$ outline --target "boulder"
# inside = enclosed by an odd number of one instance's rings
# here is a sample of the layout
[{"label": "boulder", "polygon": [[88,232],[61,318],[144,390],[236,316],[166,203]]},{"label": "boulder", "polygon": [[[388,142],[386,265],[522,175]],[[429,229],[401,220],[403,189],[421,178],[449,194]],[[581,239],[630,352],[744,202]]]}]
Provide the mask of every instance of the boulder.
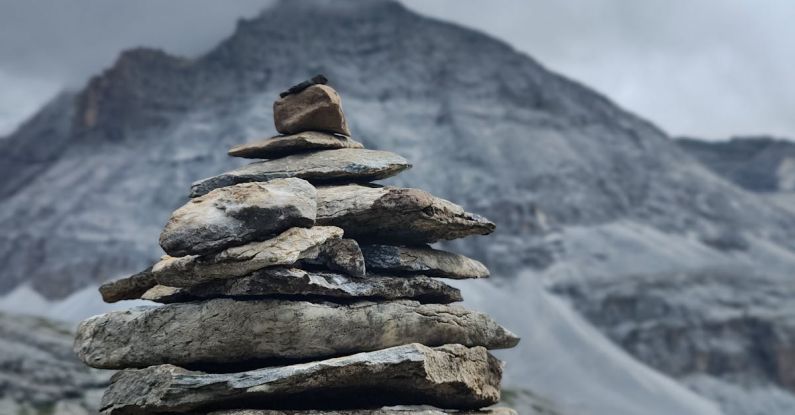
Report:
[{"label": "boulder", "polygon": [[352,184],[340,186],[324,186],[318,188],[318,224],[338,226],[344,229],[346,236],[361,241],[414,245],[465,237],[471,235],[485,235],[494,231],[495,224],[481,216],[464,211],[460,206],[418,189],[387,187],[374,187]]},{"label": "boulder", "polygon": [[262,182],[244,183],[222,188],[216,189],[202,196],[192,199],[173,213],[160,236],[160,245],[166,253],[172,256],[201,255],[218,252],[228,247],[236,246],[257,240],[261,240],[292,227],[311,227],[314,223],[316,215],[316,192],[314,187],[306,181],[298,178],[288,178]]},{"label": "boulder", "polygon": [[305,408],[376,407],[395,404],[418,405],[426,404],[446,408],[473,409],[495,404],[500,398],[501,363],[481,347],[468,348],[461,345],[447,345],[431,348],[418,344],[408,344],[392,348],[325,360],[280,367],[272,367],[237,373],[208,374],[184,369],[171,365],[161,365],[138,370],[125,370],[115,374],[109,387],[102,399],[101,412],[107,415],[120,415],[150,413],[183,413],[197,411],[207,408],[222,409],[248,402],[250,406],[262,408],[274,407],[301,409]]},{"label": "boulder", "polygon": [[191,197],[196,197],[207,193],[214,189],[233,185],[238,183],[267,181],[279,178],[294,177],[305,179],[313,183],[336,182],[342,181],[353,182],[366,182],[383,179],[397,174],[411,166],[406,159],[396,154],[384,151],[349,148],[321,151],[291,155],[281,158],[252,163],[222,174],[195,182],[191,189]]},{"label": "boulder", "polygon": [[[291,265],[303,259],[315,258],[317,262],[328,264],[329,268],[343,271],[354,276],[365,276],[365,271],[363,258],[357,245],[338,242],[344,233],[341,228],[325,226],[316,226],[311,228],[291,228],[270,239],[229,248],[218,253],[204,256],[165,257],[155,264],[152,271],[158,283],[169,286],[180,287],[189,287],[213,280],[240,277],[264,268],[282,265]],[[330,250],[322,248],[326,243],[342,249]],[[329,256],[321,259],[316,258],[325,255]],[[356,250],[351,252],[346,249]]]},{"label": "boulder", "polygon": [[459,290],[427,276],[417,276],[410,278],[370,275],[364,278],[357,278],[338,273],[305,270],[296,268],[275,267],[259,270],[245,277],[223,280],[218,280],[188,288],[180,288],[158,285],[141,294],[142,299],[163,303],[183,302],[223,297],[230,297],[240,299],[273,296],[287,296],[338,299],[413,299],[425,303],[449,303],[463,300]]},{"label": "boulder", "polygon": [[277,136],[235,146],[228,151],[229,155],[235,157],[258,159],[273,159],[299,153],[322,150],[329,150],[345,148],[363,148],[362,144],[346,136],[332,134],[316,131],[304,131],[296,134]]},{"label": "boulder", "polygon": [[487,316],[455,305],[423,304],[415,301],[403,300],[376,303],[363,301],[349,304],[325,303],[271,299],[244,301],[229,299],[213,299],[208,301],[170,304],[156,307],[140,307],[93,317],[81,323],[76,336],[75,353],[89,366],[108,369],[132,368],[163,364],[197,367],[247,367],[287,359],[315,359],[381,349],[414,342],[435,346],[453,343],[491,348],[506,348],[515,346],[520,339]]},{"label": "boulder", "polygon": [[275,127],[277,131],[283,134],[293,134],[312,130],[329,132],[342,134],[347,136],[351,136],[341,105],[341,98],[334,89],[326,85],[317,84],[308,87],[299,92],[282,97],[274,102],[273,109]]},{"label": "boulder", "polygon": [[108,303],[114,303],[123,300],[139,299],[146,292],[157,285],[157,281],[152,273],[152,267],[131,276],[105,283],[98,288],[104,301]]},{"label": "boulder", "polygon": [[425,246],[416,247],[381,245],[365,245],[360,248],[364,256],[366,267],[372,271],[393,273],[398,272],[413,274],[425,274],[429,276],[440,277],[455,279],[484,278],[489,276],[489,270],[480,262],[462,255],[435,249]]},{"label": "boulder", "polygon": [[375,409],[322,410],[253,410],[249,409],[227,410],[210,412],[208,415],[517,415],[516,411],[508,408],[491,408],[473,411],[445,410],[435,408],[421,407],[394,407]]}]

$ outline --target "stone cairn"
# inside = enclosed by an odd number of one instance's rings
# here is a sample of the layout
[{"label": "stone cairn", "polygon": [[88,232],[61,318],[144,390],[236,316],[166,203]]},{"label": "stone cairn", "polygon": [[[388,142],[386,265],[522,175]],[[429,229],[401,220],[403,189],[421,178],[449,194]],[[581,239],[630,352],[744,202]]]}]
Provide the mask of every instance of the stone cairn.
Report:
[{"label": "stone cairn", "polygon": [[458,279],[487,277],[490,271],[478,261],[426,245],[437,241],[492,233],[495,224],[419,189],[377,186],[368,182],[393,176],[411,166],[404,158],[389,152],[366,149],[351,138],[337,93],[321,75],[285,91],[274,105],[275,126],[281,135],[231,148],[229,155],[263,160],[192,184],[191,200],[172,214],[159,239],[166,256],[145,271],[104,285],[99,289],[106,302],[140,298],[164,304],[108,313],[80,323],[74,349],[83,362],[94,368],[118,369],[102,399],[101,413],[113,415],[159,413],[180,413],[230,415],[331,414],[429,415],[462,414],[516,415],[511,409],[481,409],[499,402],[502,364],[486,350],[514,347],[520,339],[487,316],[449,303],[462,301],[460,291],[432,277]]}]

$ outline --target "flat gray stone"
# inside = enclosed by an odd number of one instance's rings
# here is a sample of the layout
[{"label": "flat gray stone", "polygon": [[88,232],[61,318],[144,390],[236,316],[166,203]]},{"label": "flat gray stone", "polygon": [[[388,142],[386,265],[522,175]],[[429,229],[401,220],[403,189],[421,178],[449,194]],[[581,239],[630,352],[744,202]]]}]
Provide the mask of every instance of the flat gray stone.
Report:
[{"label": "flat gray stone", "polygon": [[361,249],[365,259],[366,267],[372,271],[392,273],[397,272],[424,274],[430,276],[455,279],[484,278],[489,276],[489,270],[480,262],[462,255],[435,249],[426,246],[422,247],[417,247],[382,245],[363,245]]},{"label": "flat gray stone", "polygon": [[126,370],[116,373],[102,400],[101,411],[107,415],[120,415],[150,413],[182,413],[210,408],[234,407],[242,402],[262,408],[275,405],[288,408],[368,407],[399,404],[418,405],[424,404],[457,409],[474,409],[491,405],[499,401],[500,395],[499,386],[502,374],[501,363],[481,347],[468,348],[460,345],[447,345],[431,348],[418,344],[407,344],[401,346],[326,360],[281,367],[273,367],[237,373],[211,374],[186,370],[172,365],[154,366],[139,370]]},{"label": "flat gray stone", "polygon": [[342,134],[347,136],[351,136],[341,105],[341,99],[334,89],[326,85],[313,85],[297,93],[288,95],[275,101],[273,107],[274,121],[277,131],[283,134],[293,134],[305,131],[315,130]]},{"label": "flat gray stone", "polygon": [[126,278],[119,279],[102,284],[98,289],[104,301],[108,303],[113,303],[124,300],[138,299],[149,290],[157,285],[157,281],[151,271],[152,267]]},{"label": "flat gray stone", "polygon": [[325,410],[253,410],[249,409],[227,410],[210,412],[208,415],[517,415],[517,412],[508,408],[493,408],[471,411],[446,410],[435,408],[430,408],[426,407],[392,407],[376,409]]},{"label": "flat gray stone", "polygon": [[382,302],[359,302],[350,304],[320,303],[271,299],[244,301],[228,299],[214,299],[209,301],[171,304],[157,307],[141,307],[97,316],[80,323],[75,343],[75,353],[89,366],[106,369],[132,368],[163,364],[197,367],[205,367],[282,359],[315,359],[381,349],[414,342],[434,346],[454,343],[491,348],[508,348],[516,345],[520,339],[486,315],[453,305],[427,304],[406,300]]},{"label": "flat gray stone", "polygon": [[262,182],[244,183],[217,189],[199,197],[193,198],[173,213],[160,236],[160,244],[164,251],[171,256],[200,255],[218,252],[228,247],[236,246],[257,240],[261,240],[292,227],[310,227],[314,224],[316,215],[316,192],[314,187],[305,180],[294,178],[289,178]]},{"label": "flat gray stone", "polygon": [[271,137],[232,147],[228,152],[229,156],[256,159],[272,159],[305,152],[346,148],[363,148],[362,144],[344,135],[338,135],[316,131],[307,131],[294,134]]},{"label": "flat gray stone", "polygon": [[318,202],[317,224],[338,226],[344,229],[346,237],[371,242],[413,245],[460,238],[472,235],[485,235],[494,231],[495,224],[481,216],[464,211],[460,206],[418,189],[387,187],[373,187],[352,184],[340,186],[325,186],[317,188]]},{"label": "flat gray stone", "polygon": [[366,182],[383,179],[393,176],[411,167],[407,160],[396,154],[384,151],[362,149],[346,148],[344,149],[320,151],[293,155],[271,160],[256,162],[222,174],[195,182],[191,189],[191,197],[196,197],[207,193],[214,189],[247,182],[262,182],[280,178],[295,177],[307,180],[313,183],[336,182],[342,181],[353,182]]},{"label": "flat gray stone", "polygon": [[[313,259],[317,262],[325,264],[330,268],[346,272],[354,276],[365,276],[365,271],[363,258],[357,244],[339,243],[343,233],[341,228],[326,226],[317,226],[310,228],[291,228],[268,240],[249,243],[245,245],[232,247],[218,253],[204,256],[192,256],[174,257],[166,256],[153,266],[152,273],[159,284],[176,287],[190,287],[214,280],[241,277],[264,268],[283,265],[291,265],[303,259]],[[323,248],[327,244],[345,249],[334,250]],[[355,248],[355,252],[349,251]]]},{"label": "flat gray stone", "polygon": [[226,297],[243,299],[254,297],[281,296],[316,297],[334,299],[412,299],[425,303],[449,303],[463,300],[459,290],[427,276],[417,276],[410,278],[372,275],[362,278],[351,277],[343,274],[318,271],[310,271],[294,268],[275,267],[261,270],[247,276],[239,278],[215,281],[189,288],[180,288],[157,285],[142,294],[142,299],[163,303],[183,302]]}]

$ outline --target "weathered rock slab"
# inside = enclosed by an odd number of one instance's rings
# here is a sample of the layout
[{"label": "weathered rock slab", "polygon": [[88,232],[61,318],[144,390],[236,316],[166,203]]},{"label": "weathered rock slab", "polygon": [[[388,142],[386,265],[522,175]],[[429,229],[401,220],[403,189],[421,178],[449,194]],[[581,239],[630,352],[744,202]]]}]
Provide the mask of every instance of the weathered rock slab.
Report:
[{"label": "weathered rock slab", "polygon": [[75,352],[89,366],[108,369],[134,368],[167,363],[191,367],[285,359],[314,359],[380,349],[414,342],[435,346],[453,343],[491,348],[508,348],[518,344],[518,338],[486,315],[452,305],[426,304],[405,300],[376,303],[360,302],[351,304],[319,303],[270,299],[266,300],[239,301],[230,299],[214,299],[209,301],[173,304],[157,307],[143,307],[96,316],[81,323],[75,342]]},{"label": "weathered rock slab", "polygon": [[324,408],[367,407],[398,404],[419,405],[425,404],[448,408],[473,409],[497,403],[500,397],[501,363],[481,347],[468,348],[461,345],[447,345],[431,348],[418,344],[408,344],[392,348],[320,361],[281,367],[274,367],[238,373],[212,374],[190,371],[171,365],[155,366],[139,370],[124,370],[114,375],[112,382],[102,399],[101,411],[108,415],[187,412],[204,408],[234,407],[235,402],[245,401],[256,407],[309,408]]},{"label": "weathered rock slab", "polygon": [[309,130],[324,131],[351,136],[342,108],[340,95],[332,88],[325,85],[315,84],[297,93],[288,95],[275,101],[273,108],[275,126],[278,132],[285,134],[293,134]]},{"label": "weathered rock slab", "polygon": [[309,227],[313,225],[316,217],[316,192],[314,187],[305,180],[294,178],[289,178],[262,182],[244,183],[217,189],[206,194],[192,199],[173,213],[160,236],[160,244],[164,251],[171,256],[200,255],[218,252],[228,247],[241,245],[256,240],[261,240],[292,227]]},{"label": "weathered rock slab", "polygon": [[516,411],[508,408],[491,408],[480,410],[471,411],[447,410],[424,407],[388,407],[377,409],[324,410],[253,410],[249,409],[227,410],[210,412],[208,415],[517,415]]},{"label": "weathered rock slab", "polygon": [[262,182],[280,178],[295,177],[317,183],[347,181],[352,182],[365,182],[382,179],[393,176],[411,167],[407,160],[396,154],[384,151],[362,149],[347,148],[343,149],[322,151],[291,155],[281,158],[252,163],[222,174],[195,182],[191,189],[191,197],[201,196],[215,189],[247,182]]},{"label": "weathered rock slab", "polygon": [[[177,287],[188,287],[201,284],[213,280],[241,277],[264,268],[283,265],[291,265],[303,259],[312,259],[325,264],[330,268],[346,272],[354,276],[365,276],[365,271],[363,258],[357,245],[340,242],[343,232],[341,228],[325,226],[316,226],[311,228],[291,228],[268,240],[249,243],[245,245],[232,247],[213,255],[174,257],[166,256],[153,266],[152,272],[157,282],[163,285]],[[346,249],[323,249],[326,244]]]},{"label": "weathered rock slab", "polygon": [[412,299],[425,303],[449,303],[463,300],[459,290],[427,276],[416,276],[411,278],[370,275],[364,278],[357,278],[338,273],[311,271],[295,268],[274,267],[261,270],[240,278],[213,281],[208,283],[188,288],[177,288],[158,285],[143,293],[142,299],[163,303],[183,302],[216,298],[237,298],[242,299],[254,297],[283,296],[314,297],[337,299]]},{"label": "weathered rock slab", "polygon": [[231,156],[236,157],[258,159],[273,159],[295,154],[312,151],[351,148],[359,149],[364,148],[362,144],[344,135],[338,135],[316,131],[306,131],[295,134],[276,136],[234,146],[227,152]]},{"label": "weathered rock slab", "polygon": [[337,226],[343,228],[347,237],[363,241],[413,245],[460,238],[472,235],[485,235],[494,231],[495,224],[481,216],[464,211],[460,206],[418,189],[387,187],[371,187],[352,184],[340,186],[325,186],[317,188],[318,202],[317,224]]},{"label": "weathered rock slab", "polygon": [[314,256],[306,256],[297,262],[300,267],[318,268],[346,273],[355,277],[364,277],[366,272],[366,267],[363,255],[357,241],[350,239],[342,238],[344,239],[331,239],[322,244],[318,248],[318,254]]},{"label": "weathered rock slab", "polygon": [[416,247],[384,245],[362,245],[361,249],[364,256],[366,267],[372,271],[393,273],[400,272],[455,279],[484,278],[489,276],[489,270],[480,262],[462,255],[435,249],[425,246]]},{"label": "weathered rock slab", "polygon": [[149,290],[157,285],[157,281],[152,273],[152,267],[131,276],[124,278],[108,282],[99,287],[99,291],[104,301],[108,303],[113,303],[124,300],[138,299]]}]

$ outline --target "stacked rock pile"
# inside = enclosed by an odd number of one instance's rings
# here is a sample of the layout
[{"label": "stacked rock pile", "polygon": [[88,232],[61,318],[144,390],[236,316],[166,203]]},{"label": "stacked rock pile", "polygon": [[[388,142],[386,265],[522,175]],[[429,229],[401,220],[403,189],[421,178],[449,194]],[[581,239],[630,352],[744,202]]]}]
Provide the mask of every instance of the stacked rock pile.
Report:
[{"label": "stacked rock pile", "polygon": [[485,315],[450,304],[461,300],[460,291],[435,278],[485,278],[490,273],[482,263],[464,256],[431,248],[427,243],[493,232],[495,224],[454,204],[417,189],[376,186],[367,182],[392,176],[410,167],[408,161],[393,153],[366,149],[350,137],[338,94],[320,76],[287,90],[274,104],[275,125],[281,135],[231,148],[230,156],[265,159],[193,184],[190,201],[173,213],[161,235],[160,244],[167,255],[142,273],[103,285],[100,290],[106,302],[141,298],[165,305],[137,308],[93,317],[80,324],[74,350],[85,363],[95,368],[119,369],[103,397],[101,411],[106,414],[191,413],[238,415],[316,414],[516,414],[508,409],[481,409],[499,402],[502,365],[486,349],[514,347],[519,339]]}]

